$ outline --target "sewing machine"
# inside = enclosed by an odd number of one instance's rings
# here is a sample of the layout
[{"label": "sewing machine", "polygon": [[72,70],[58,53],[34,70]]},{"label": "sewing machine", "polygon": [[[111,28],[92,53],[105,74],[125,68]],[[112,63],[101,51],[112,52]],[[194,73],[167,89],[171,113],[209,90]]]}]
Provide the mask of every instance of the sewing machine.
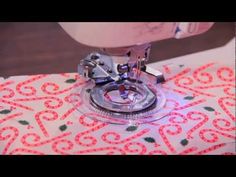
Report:
[{"label": "sewing machine", "polygon": [[142,23],[59,23],[66,32],[75,40],[86,45],[97,47],[101,49],[100,53],[95,52],[80,60],[78,67],[78,72],[87,82],[83,87],[75,91],[82,96],[83,106],[80,106],[79,111],[83,113],[92,113],[90,117],[105,122],[121,124],[136,124],[150,122],[163,117],[168,114],[171,110],[167,108],[163,112],[166,100],[160,85],[165,81],[164,74],[147,66],[146,64],[148,60],[151,46],[151,42],[172,38],[178,39],[200,34],[209,30],[213,23],[188,23],[166,22],[162,23],[158,22],[144,22]]}]

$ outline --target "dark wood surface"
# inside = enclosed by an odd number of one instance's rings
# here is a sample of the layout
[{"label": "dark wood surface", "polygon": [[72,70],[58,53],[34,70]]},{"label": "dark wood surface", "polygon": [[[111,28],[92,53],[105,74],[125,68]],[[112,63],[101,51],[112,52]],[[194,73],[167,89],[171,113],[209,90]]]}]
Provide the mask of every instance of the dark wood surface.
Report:
[{"label": "dark wood surface", "polygon": [[[57,23],[45,22],[41,23],[17,22],[15,23],[11,22],[7,23],[3,21],[0,25],[0,76],[5,77],[16,75],[41,74],[48,73],[76,72],[78,62],[90,52],[94,51],[98,51],[98,49],[89,47],[78,43],[68,36]],[[153,62],[167,59],[192,53],[222,46],[235,36],[235,25],[233,22],[229,23],[215,23],[211,30],[210,30],[204,34],[184,39],[169,39],[153,43],[150,58],[150,62]]]}]

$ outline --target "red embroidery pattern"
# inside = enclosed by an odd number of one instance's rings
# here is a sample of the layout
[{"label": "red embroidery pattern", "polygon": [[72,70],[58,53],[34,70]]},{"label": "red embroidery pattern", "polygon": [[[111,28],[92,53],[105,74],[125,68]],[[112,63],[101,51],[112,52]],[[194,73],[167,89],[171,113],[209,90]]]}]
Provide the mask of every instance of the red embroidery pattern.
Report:
[{"label": "red embroidery pattern", "polygon": [[171,144],[164,132],[164,128],[165,129],[169,127],[174,127],[175,129],[175,131],[167,130],[166,133],[170,135],[176,135],[180,133],[181,133],[182,129],[180,125],[176,124],[168,124],[161,126],[159,129],[159,133],[161,136],[164,142],[169,149],[172,153],[176,153],[176,150],[175,149]]},{"label": "red embroidery pattern", "polygon": [[[229,134],[223,133],[219,131],[211,129],[202,129],[199,133],[200,138],[204,141],[208,143],[214,143],[218,141],[219,137],[216,135],[219,134],[228,138],[233,139],[235,140],[236,136],[231,135]],[[206,134],[206,133],[210,133],[209,136],[210,134],[211,138],[207,137]]]},{"label": "red embroidery pattern", "polygon": [[0,124],[11,119],[13,119],[22,115],[24,114],[22,113],[14,113],[16,114],[11,114],[11,115],[4,117],[6,118],[0,119]]},{"label": "red embroidery pattern", "polygon": [[215,145],[203,150],[200,151],[196,154],[201,155],[206,154],[210,152],[218,149],[226,145],[225,143],[223,143]]},{"label": "red embroidery pattern", "polygon": [[[20,102],[24,101],[23,102],[31,101],[44,100],[46,99],[47,101],[46,100],[44,104],[46,108],[51,109],[56,109],[62,106],[63,105],[63,101],[61,99],[54,97],[36,97],[34,98],[29,98],[15,99],[14,101]],[[58,103],[55,105],[50,103],[54,103],[52,102],[55,101]]]},{"label": "red embroidery pattern", "polygon": [[[92,128],[88,130],[77,134],[75,138],[75,142],[80,145],[83,146],[91,147],[92,146],[96,145],[97,141],[97,139],[95,137],[91,136],[90,137],[88,134],[92,132],[96,131],[106,126],[108,124],[103,123],[101,124],[99,124],[99,125]],[[82,142],[82,140],[86,141],[88,142]],[[85,136],[86,135],[87,135],[89,136]]]},{"label": "red embroidery pattern", "polygon": [[[218,78],[222,80],[222,81],[229,82],[235,82],[235,76],[234,72],[231,68],[227,67],[222,67],[217,70],[217,74]],[[226,71],[227,75],[228,76],[224,76],[223,72],[224,74]]]},{"label": "red embroidery pattern", "polygon": [[199,148],[195,147],[191,147],[187,149],[186,149],[180,153],[178,154],[181,155],[186,155],[191,153],[197,150]]},{"label": "red embroidery pattern", "polygon": [[205,93],[201,91],[194,89],[190,87],[185,86],[187,85],[191,85],[193,84],[193,80],[191,78],[187,77],[183,77],[175,80],[175,85],[181,88],[194,92],[196,94],[204,95],[205,96],[214,97],[215,95],[207,93]]},{"label": "red embroidery pattern", "polygon": [[[73,154],[138,154],[142,155],[147,154],[151,155],[156,154],[166,155],[169,154],[178,154],[182,155],[193,154],[210,154],[219,153],[223,155],[235,155],[234,150],[236,137],[235,134],[236,128],[235,105],[235,70],[227,66],[222,66],[215,62],[211,62],[195,68],[185,65],[164,64],[162,68],[166,74],[166,82],[161,85],[163,92],[173,94],[173,97],[168,97],[164,108],[173,109],[171,113],[159,121],[128,127],[119,125],[117,129],[112,128],[118,125],[112,125],[97,121],[96,118],[101,115],[104,119],[113,119],[110,117],[93,112],[89,112],[81,115],[78,110],[82,104],[81,95],[71,91],[87,82],[77,74],[64,73],[56,75],[47,75],[25,76],[23,81],[19,81],[13,77],[4,82],[0,83],[0,154],[33,154],[37,155],[54,154],[68,155]],[[117,120],[118,124],[123,124],[124,120]],[[225,148],[228,141],[233,143],[228,144],[229,148]],[[51,128],[54,124],[56,128]],[[30,119],[29,115],[33,115]],[[75,117],[75,121],[71,120]]]},{"label": "red embroidery pattern", "polygon": [[[191,136],[193,132],[200,128],[202,126],[209,120],[208,116],[200,112],[190,112],[187,114],[187,118],[191,120],[201,120],[201,116],[202,118],[203,116],[203,120],[196,125],[187,132],[188,137],[186,138],[194,138]],[[198,117],[194,118],[193,116],[194,114],[200,116],[200,117]]]},{"label": "red embroidery pattern", "polygon": [[[58,85],[54,83],[49,83],[47,82],[43,84],[41,88],[43,92],[49,95],[57,95],[62,94],[72,89],[74,87],[72,86],[63,90],[57,91],[59,90],[59,86]],[[52,90],[55,92],[49,91],[46,89],[50,87],[52,87]]]},{"label": "red embroidery pattern", "polygon": [[213,76],[209,73],[205,72],[201,72],[207,68],[212,67],[210,66],[214,65],[214,63],[210,63],[208,64],[207,64],[196,69],[193,73],[193,75],[194,79],[195,79],[199,82],[203,84],[207,84],[212,82],[213,78]]},{"label": "red embroidery pattern", "polygon": [[8,154],[11,155],[20,155],[22,152],[22,155],[28,154],[37,155],[46,155],[42,152],[36,151],[37,150],[32,150],[24,148],[17,148],[13,150]]},{"label": "red embroidery pattern", "polygon": [[[127,142],[131,141],[129,140],[134,140],[136,138],[140,137],[150,131],[149,129],[145,129],[143,130],[138,133],[127,138],[123,140],[119,140],[121,139],[120,134],[119,134],[115,132],[107,132],[102,135],[101,138],[103,141],[109,144],[121,144]],[[110,137],[110,138],[107,137],[111,136]]]},{"label": "red embroidery pattern", "polygon": [[234,96],[235,98],[235,92],[233,93],[231,92],[230,94],[230,91],[233,87],[235,90],[236,86],[232,84],[217,84],[219,85],[214,85],[204,86],[200,86],[194,87],[200,89],[204,89],[219,88],[223,88],[224,93],[229,96]]},{"label": "red embroidery pattern", "polygon": [[12,106],[21,108],[29,111],[33,111],[33,109],[27,106],[20,104],[10,101],[3,99],[0,98],[0,102],[11,105]]},{"label": "red embroidery pattern", "polygon": [[6,91],[9,93],[5,95],[2,95],[2,98],[7,99],[14,97],[15,93],[14,93],[13,89],[7,88],[2,88],[1,90],[0,88],[1,93],[2,91]]},{"label": "red embroidery pattern", "polygon": [[64,100],[69,103],[73,105],[74,106],[70,109],[64,114],[63,115],[60,119],[63,120],[65,119],[79,107],[82,103],[81,98],[80,100],[80,95],[78,94],[71,94],[67,96],[66,96]]},{"label": "red embroidery pattern", "polygon": [[146,146],[141,143],[137,142],[131,142],[127,143],[124,147],[124,149],[127,153],[131,153],[143,155],[147,152],[145,151],[147,151]]},{"label": "red embroidery pattern", "polygon": [[186,105],[175,108],[175,110],[180,110],[188,108],[202,103],[206,101],[205,99],[202,99],[195,101],[191,103],[187,104]]},{"label": "red embroidery pattern", "polygon": [[[65,139],[61,139],[57,141],[55,141],[52,145],[52,147],[53,151],[57,153],[58,154],[65,155],[69,155],[69,153],[63,151],[68,151],[72,149],[73,149],[73,142],[70,141]],[[62,143],[66,146],[59,147],[61,148],[60,150],[58,146],[62,144]]]},{"label": "red embroidery pattern", "polygon": [[[93,119],[88,118],[86,114],[85,114],[81,116],[80,115],[79,122],[80,124],[86,127],[93,127],[97,125],[98,123],[99,122]],[[85,122],[88,121],[90,122]]]},{"label": "red embroidery pattern", "polygon": [[[213,126],[219,130],[224,131],[231,131],[236,130],[236,129],[235,125],[234,127],[230,127],[231,125],[230,121],[226,120],[227,119],[218,118],[216,120],[215,118],[212,122]],[[224,127],[222,127],[219,123],[219,122],[223,122],[224,123]],[[228,127],[230,128],[227,128]]]},{"label": "red embroidery pattern", "polygon": [[[21,142],[24,146],[31,147],[35,147],[44,145],[60,139],[68,136],[71,135],[71,132],[66,132],[68,133],[64,133],[60,135],[47,140],[45,140],[40,142],[41,137],[35,133],[28,133],[22,136],[21,141]],[[26,141],[29,140],[30,138],[33,142],[33,143],[31,142]]]},{"label": "red embroidery pattern", "polygon": [[[49,135],[47,130],[43,124],[41,120],[41,116],[42,118],[43,119],[49,121],[53,121],[57,119],[58,118],[58,114],[54,111],[50,110],[47,110],[39,112],[35,115],[35,118],[41,130],[44,135],[44,136],[48,137]],[[52,116],[53,117],[44,116],[46,115],[42,116],[43,114],[47,114],[45,115],[51,114]]]},{"label": "red embroidery pattern", "polygon": [[[42,78],[46,77],[48,75],[38,75],[33,77],[32,77],[29,79],[25,81],[21,82],[20,83],[16,85],[16,91],[20,94],[26,96],[32,96],[36,94],[36,89],[32,86],[24,86],[26,85]],[[30,90],[27,92],[25,92],[20,89],[24,88],[24,90]]]},{"label": "red embroidery pattern", "polygon": [[[18,137],[19,133],[18,129],[14,127],[10,127],[12,126],[8,127],[4,127],[1,129],[0,130],[0,141],[3,141],[8,140],[8,141],[4,148],[2,152],[3,155],[5,155],[10,147],[16,139]],[[4,136],[4,132],[5,132],[9,131],[7,132],[11,131],[12,133],[13,134],[9,134],[9,133]]]},{"label": "red embroidery pattern", "polygon": [[[182,123],[184,123],[182,124],[187,123],[188,120],[184,115],[177,112],[171,112],[169,115],[169,122],[170,122],[174,124]],[[178,119],[181,118],[180,120]]]},{"label": "red embroidery pattern", "polygon": [[[219,105],[228,116],[234,121],[236,121],[236,116],[231,113],[230,112],[227,108],[226,105],[229,106],[235,107],[236,103],[235,105],[236,98],[226,97],[221,97],[223,98],[219,98],[218,103]],[[227,102],[226,101],[224,105],[224,101],[226,100],[234,100],[234,101],[233,103]],[[235,114],[235,112],[233,113]]]},{"label": "red embroidery pattern", "polygon": [[109,147],[96,148],[83,150],[77,151],[76,150],[75,154],[85,154],[92,153],[92,152],[97,154],[99,152],[104,151],[108,151],[107,154],[115,154],[113,153],[118,152],[122,155],[125,155],[126,154],[124,150],[120,148],[114,147],[109,146]]},{"label": "red embroidery pattern", "polygon": [[150,150],[149,155],[159,155],[157,154],[164,155],[168,155],[168,153],[162,150],[153,150],[155,151],[151,151]]},{"label": "red embroidery pattern", "polygon": [[192,70],[190,68],[186,68],[186,69],[180,72],[174,76],[166,79],[166,82],[176,79],[177,79],[182,76],[190,72]]},{"label": "red embroidery pattern", "polygon": [[9,85],[14,83],[14,81],[7,81],[7,82],[0,84],[0,91],[3,87],[8,86],[9,86]]}]

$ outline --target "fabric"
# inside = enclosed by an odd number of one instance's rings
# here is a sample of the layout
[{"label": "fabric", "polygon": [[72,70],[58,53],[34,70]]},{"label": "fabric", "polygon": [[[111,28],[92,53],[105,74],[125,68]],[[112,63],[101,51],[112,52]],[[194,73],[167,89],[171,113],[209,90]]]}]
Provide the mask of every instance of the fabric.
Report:
[{"label": "fabric", "polygon": [[170,92],[176,96],[167,101],[176,107],[169,115],[157,121],[150,123],[137,126],[119,125],[115,125],[104,123],[90,119],[84,114],[79,113],[74,107],[72,96],[76,96],[79,100],[80,94],[73,95],[72,91],[75,83],[82,87],[83,83],[80,77],[75,73],[54,74],[25,76],[15,76],[7,78],[0,78],[0,154],[37,154],[41,155],[54,154],[60,154],[64,155],[75,154],[161,154],[214,154],[235,155],[236,124],[235,109],[235,41],[233,40],[225,46],[219,48],[152,64],[150,66],[163,72],[167,82],[162,86],[163,90]]}]

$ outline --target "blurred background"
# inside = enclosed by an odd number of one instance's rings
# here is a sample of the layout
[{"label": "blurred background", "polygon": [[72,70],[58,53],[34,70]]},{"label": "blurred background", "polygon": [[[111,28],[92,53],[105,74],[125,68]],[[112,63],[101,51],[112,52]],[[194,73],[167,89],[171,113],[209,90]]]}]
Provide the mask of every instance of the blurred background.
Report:
[{"label": "blurred background", "polygon": [[[86,46],[75,41],[56,23],[52,22],[8,22],[0,22],[0,77],[6,77],[18,75],[48,74],[53,73],[76,72],[79,61],[81,59],[91,52],[95,51],[99,51],[99,49]],[[235,35],[235,22],[217,22],[209,31],[201,35],[191,37],[183,39],[169,39],[153,43],[149,62],[155,62],[189,54],[214,48],[222,46],[231,40]]]}]

